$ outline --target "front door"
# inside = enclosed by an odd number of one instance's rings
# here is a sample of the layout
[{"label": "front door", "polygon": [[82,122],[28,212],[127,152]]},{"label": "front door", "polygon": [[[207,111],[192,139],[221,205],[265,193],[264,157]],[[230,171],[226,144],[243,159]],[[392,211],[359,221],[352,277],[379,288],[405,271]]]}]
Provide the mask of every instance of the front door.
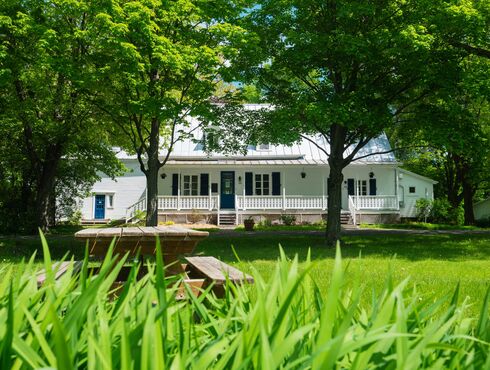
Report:
[{"label": "front door", "polygon": [[221,174],[221,182],[220,205],[220,209],[235,209],[235,171],[222,171]]},{"label": "front door", "polygon": [[105,194],[99,194],[95,195],[95,207],[94,218],[97,219],[104,219],[105,217]]}]

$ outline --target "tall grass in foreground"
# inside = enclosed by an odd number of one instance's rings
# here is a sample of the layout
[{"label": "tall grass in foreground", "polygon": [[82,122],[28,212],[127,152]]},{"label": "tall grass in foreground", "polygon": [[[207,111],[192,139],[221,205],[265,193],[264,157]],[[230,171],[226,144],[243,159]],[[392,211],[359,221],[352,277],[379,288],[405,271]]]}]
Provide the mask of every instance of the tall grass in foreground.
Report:
[{"label": "tall grass in foreground", "polygon": [[[114,258],[110,249],[98,275],[89,277],[86,258],[81,273],[73,277],[68,274],[55,282],[53,274],[49,274],[47,282],[39,289],[34,278],[33,258],[14,273],[6,267],[0,273],[0,369],[15,369],[49,367],[61,369],[83,368],[92,369],[240,369],[311,368],[315,369],[348,368],[359,369],[382,368],[412,369],[421,368],[490,368],[489,344],[490,340],[489,293],[485,298],[480,317],[473,319],[465,316],[466,302],[459,304],[457,287],[452,297],[435,301],[420,299],[415,288],[405,281],[395,286],[388,275],[384,292],[373,297],[370,307],[359,306],[360,289],[346,292],[339,249],[327,295],[320,294],[309,274],[311,261],[304,270],[298,270],[298,259],[288,260],[282,251],[271,280],[266,283],[258,273],[254,273],[255,284],[251,286],[227,285],[225,297],[218,300],[209,290],[197,298],[190,293],[187,301],[175,301],[176,285],[169,285],[173,280],[165,277],[160,250],[158,246],[156,263],[147,265],[149,272],[142,278],[136,279],[140,266],[135,264],[128,282],[116,298],[111,292],[113,283],[126,260]],[[51,262],[47,245],[43,238],[45,268],[50,272]]]}]

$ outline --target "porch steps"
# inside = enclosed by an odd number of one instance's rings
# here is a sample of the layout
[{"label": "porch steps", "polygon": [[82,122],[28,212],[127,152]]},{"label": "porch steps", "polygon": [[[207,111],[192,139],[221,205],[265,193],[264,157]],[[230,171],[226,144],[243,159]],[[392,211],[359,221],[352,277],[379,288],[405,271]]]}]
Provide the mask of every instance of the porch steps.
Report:
[{"label": "porch steps", "polygon": [[341,225],[346,225],[353,224],[352,218],[350,212],[342,212],[340,216]]},{"label": "porch steps", "polygon": [[220,213],[218,217],[218,226],[223,226],[236,225],[236,213]]},{"label": "porch steps", "polygon": [[80,225],[99,225],[106,224],[112,220],[108,219],[82,219],[80,223],[82,224]]}]

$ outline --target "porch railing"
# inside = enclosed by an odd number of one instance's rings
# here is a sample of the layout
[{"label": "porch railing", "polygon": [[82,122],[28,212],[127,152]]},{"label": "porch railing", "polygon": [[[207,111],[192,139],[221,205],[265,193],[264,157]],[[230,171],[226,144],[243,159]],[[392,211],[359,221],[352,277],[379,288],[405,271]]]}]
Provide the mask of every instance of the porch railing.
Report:
[{"label": "porch railing", "polygon": [[398,200],[396,195],[378,195],[374,196],[348,196],[357,210],[399,210]]},{"label": "porch railing", "polygon": [[262,210],[275,209],[280,210],[295,209],[312,209],[325,210],[327,207],[327,196],[307,196],[293,195],[271,196],[244,196],[236,195],[236,208],[239,210]]},{"label": "porch railing", "polygon": [[[320,196],[283,195],[277,196],[249,196],[235,195],[235,207],[236,211],[256,210],[327,210],[327,196]],[[173,210],[206,210],[211,211],[220,209],[220,198],[218,194],[211,196],[158,196],[158,211]],[[386,210],[394,211],[399,209],[399,203],[396,195],[378,195],[374,196],[349,196],[348,205],[354,220],[356,219],[356,214],[363,210],[371,210],[375,211]],[[131,220],[137,211],[142,211],[146,210],[146,198],[143,198],[126,209],[126,221]]]},{"label": "porch railing", "polygon": [[132,205],[126,209],[126,213],[125,220],[126,218],[126,223],[133,219],[137,211],[146,211],[146,198],[142,198]]},{"label": "porch railing", "polygon": [[158,196],[158,210],[191,210],[193,209],[198,210],[215,210],[219,208],[219,196]]}]

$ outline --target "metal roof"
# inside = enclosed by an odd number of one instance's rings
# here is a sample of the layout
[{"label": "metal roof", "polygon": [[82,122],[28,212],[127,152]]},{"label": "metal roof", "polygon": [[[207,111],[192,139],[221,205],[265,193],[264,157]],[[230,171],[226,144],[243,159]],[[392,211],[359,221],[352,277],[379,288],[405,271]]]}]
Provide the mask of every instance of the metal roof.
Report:
[{"label": "metal roof", "polygon": [[[189,126],[185,131],[192,131],[193,136],[180,141],[175,144],[168,163],[174,163],[193,162],[198,164],[204,161],[208,164],[214,161],[220,164],[258,164],[262,162],[266,164],[310,164],[314,165],[327,164],[328,157],[318,146],[329,152],[329,146],[323,136],[309,136],[310,140],[304,139],[290,145],[269,145],[267,149],[262,149],[257,146],[248,146],[246,154],[236,154],[225,156],[219,153],[208,153],[199,141],[203,138],[203,133],[199,126],[199,122],[194,118],[189,118]],[[356,158],[371,154],[370,156],[357,161],[367,163],[386,163],[397,164],[393,153],[382,153],[391,150],[389,142],[384,133],[377,138],[373,139],[357,153]],[[245,109],[268,109],[271,105],[263,104],[245,104]],[[123,159],[136,158],[124,152],[118,152],[118,158]],[[346,155],[350,154],[354,147],[346,149]],[[165,157],[166,151],[162,150],[159,156]]]}]

